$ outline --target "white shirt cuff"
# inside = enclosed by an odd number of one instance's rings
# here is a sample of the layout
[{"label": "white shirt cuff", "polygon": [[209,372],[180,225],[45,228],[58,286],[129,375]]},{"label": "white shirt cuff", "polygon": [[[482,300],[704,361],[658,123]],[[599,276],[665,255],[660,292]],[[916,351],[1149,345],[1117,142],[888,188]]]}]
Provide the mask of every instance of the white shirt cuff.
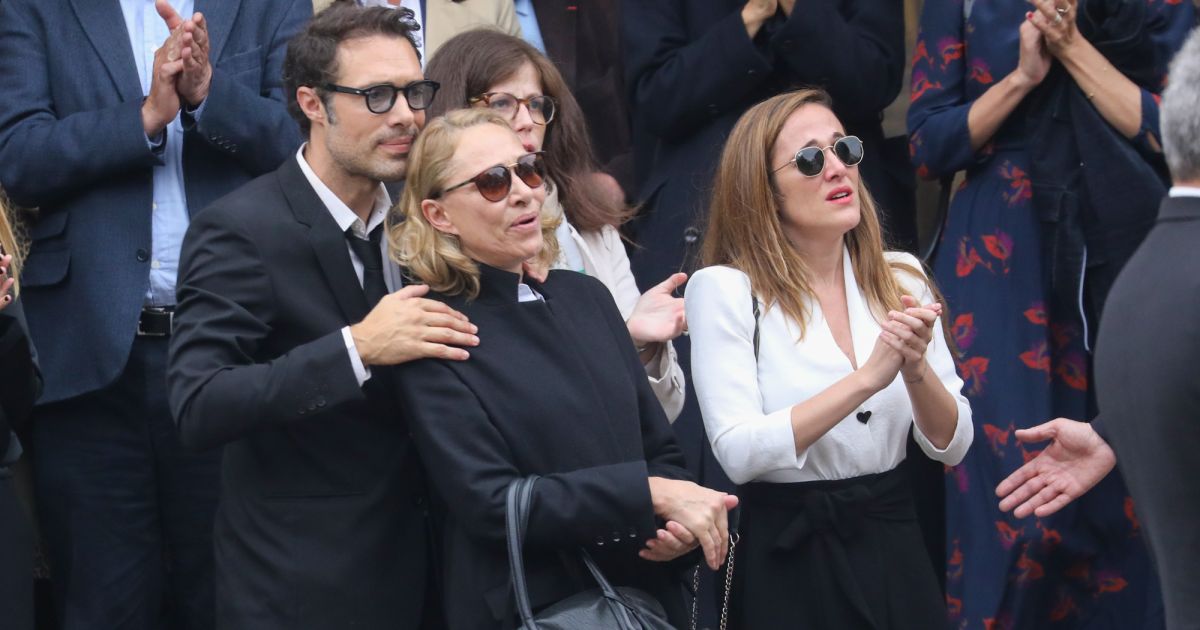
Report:
[{"label": "white shirt cuff", "polygon": [[349,328],[351,327],[347,326],[341,329],[343,338],[357,382],[360,387],[372,376],[369,367],[364,365],[358,352]]}]

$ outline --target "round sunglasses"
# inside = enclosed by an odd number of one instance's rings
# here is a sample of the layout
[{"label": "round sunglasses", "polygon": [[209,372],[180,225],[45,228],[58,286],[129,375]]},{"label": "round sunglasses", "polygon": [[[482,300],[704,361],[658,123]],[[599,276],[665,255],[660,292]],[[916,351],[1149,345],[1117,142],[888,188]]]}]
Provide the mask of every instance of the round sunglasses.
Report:
[{"label": "round sunglasses", "polygon": [[507,165],[495,165],[467,180],[447,188],[430,197],[436,199],[458,188],[473,184],[484,199],[494,202],[500,201],[507,197],[511,190],[513,173],[531,188],[537,188],[543,185],[546,170],[542,151],[522,155],[515,163]]},{"label": "round sunglasses", "polygon": [[853,166],[859,164],[865,155],[862,141],[857,136],[844,136],[835,141],[833,145],[824,147],[809,146],[799,149],[791,160],[773,171],[777,172],[794,163],[799,172],[806,177],[816,177],[822,173],[826,162],[824,153],[828,149],[833,149],[834,156],[846,166]]},{"label": "round sunglasses", "polygon": [[544,95],[533,96],[525,99],[519,98],[511,94],[502,92],[489,92],[469,99],[469,104],[473,106],[482,102],[490,109],[510,120],[514,120],[519,110],[519,106],[523,104],[527,107],[531,119],[534,124],[545,125],[552,121],[556,112],[556,103],[552,97]]}]

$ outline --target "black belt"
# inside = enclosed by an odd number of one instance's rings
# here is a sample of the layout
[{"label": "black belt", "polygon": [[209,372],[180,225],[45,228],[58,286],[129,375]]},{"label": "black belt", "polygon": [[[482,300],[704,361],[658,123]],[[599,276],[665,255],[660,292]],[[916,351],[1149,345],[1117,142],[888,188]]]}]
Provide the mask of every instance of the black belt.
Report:
[{"label": "black belt", "polygon": [[170,336],[172,329],[175,306],[153,307],[144,306],[140,313],[137,329],[137,336],[161,337]]}]

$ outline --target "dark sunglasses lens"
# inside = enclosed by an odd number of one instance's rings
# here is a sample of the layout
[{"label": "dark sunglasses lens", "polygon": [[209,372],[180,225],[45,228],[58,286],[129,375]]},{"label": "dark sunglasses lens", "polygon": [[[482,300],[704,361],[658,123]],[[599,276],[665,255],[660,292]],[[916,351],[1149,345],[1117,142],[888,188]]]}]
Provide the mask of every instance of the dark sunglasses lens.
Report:
[{"label": "dark sunglasses lens", "polygon": [[517,175],[525,184],[531,188],[537,188],[543,185],[544,181],[544,164],[540,155],[526,155],[519,159],[514,169]]},{"label": "dark sunglasses lens", "polygon": [[406,100],[409,108],[415,111],[426,109],[431,105],[438,88],[439,84],[428,81],[423,81],[410,84],[404,88]]},{"label": "dark sunglasses lens", "polygon": [[511,188],[511,178],[509,170],[502,166],[495,166],[479,174],[474,181],[479,192],[486,200],[495,202],[504,199],[508,194]]},{"label": "dark sunglasses lens", "polygon": [[847,166],[853,166],[861,162],[864,156],[863,145],[861,141],[856,137],[848,136],[838,140],[834,145],[835,154],[842,163]]},{"label": "dark sunglasses lens", "polygon": [[547,96],[538,96],[530,99],[529,104],[530,114],[533,121],[538,124],[546,124],[553,120],[556,111],[553,99]]},{"label": "dark sunglasses lens", "polygon": [[394,104],[396,97],[396,88],[389,85],[380,85],[372,87],[366,91],[366,99],[368,110],[377,114],[381,114],[390,111]]},{"label": "dark sunglasses lens", "polygon": [[822,149],[815,147],[806,147],[797,152],[795,158],[795,164],[800,173],[808,177],[814,177],[822,172],[824,165],[824,153]]}]

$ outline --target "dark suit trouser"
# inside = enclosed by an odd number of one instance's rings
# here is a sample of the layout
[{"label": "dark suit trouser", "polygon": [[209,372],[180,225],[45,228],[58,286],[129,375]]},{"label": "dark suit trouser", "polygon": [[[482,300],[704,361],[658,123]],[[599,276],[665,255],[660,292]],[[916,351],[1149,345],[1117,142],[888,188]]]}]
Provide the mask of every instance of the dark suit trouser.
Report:
[{"label": "dark suit trouser", "polygon": [[7,630],[33,630],[33,536],[24,506],[19,501],[11,478],[6,471],[0,468],[0,625]]},{"label": "dark suit trouser", "polygon": [[128,363],[116,382],[102,390],[37,408],[34,414],[35,483],[41,524],[55,587],[55,601],[64,630],[160,629],[165,628],[209,629],[213,627],[213,523],[219,489],[220,450],[197,454],[183,452],[167,403],[165,379],[168,338],[137,337]]}]

